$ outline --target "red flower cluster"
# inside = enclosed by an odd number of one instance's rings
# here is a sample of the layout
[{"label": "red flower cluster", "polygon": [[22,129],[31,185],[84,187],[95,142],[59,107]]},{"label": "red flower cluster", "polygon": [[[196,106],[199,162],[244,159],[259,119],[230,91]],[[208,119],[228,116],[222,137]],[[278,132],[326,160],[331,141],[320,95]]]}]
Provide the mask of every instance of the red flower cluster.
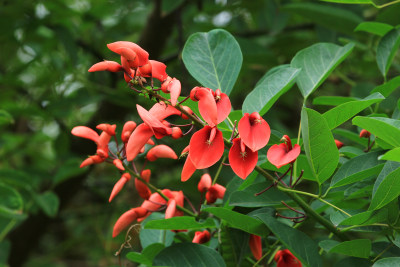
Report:
[{"label": "red flower cluster", "polygon": [[302,265],[300,261],[287,249],[283,250],[280,250],[275,254],[274,259],[277,263],[277,267],[302,267]]}]

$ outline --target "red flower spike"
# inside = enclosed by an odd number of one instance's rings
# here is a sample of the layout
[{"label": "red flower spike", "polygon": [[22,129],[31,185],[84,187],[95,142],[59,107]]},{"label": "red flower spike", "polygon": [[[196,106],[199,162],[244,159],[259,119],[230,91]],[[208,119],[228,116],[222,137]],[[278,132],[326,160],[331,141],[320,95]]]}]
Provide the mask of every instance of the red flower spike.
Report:
[{"label": "red flower spike", "polygon": [[215,92],[215,96],[217,108],[217,124],[221,123],[223,121],[227,118],[231,111],[231,103],[229,98],[226,94],[221,92],[218,88]]},{"label": "red flower spike", "polygon": [[204,232],[198,231],[196,231],[195,234],[194,239],[193,237],[192,243],[196,243],[200,244],[207,243],[210,239],[210,233],[206,230],[202,231]]},{"label": "red flower spike", "polygon": [[121,160],[117,159],[116,159],[112,161],[114,162],[113,163],[119,170],[124,171],[125,169],[123,165]]},{"label": "red flower spike", "polygon": [[193,134],[190,141],[189,148],[189,152],[191,160],[194,165],[198,169],[202,169],[207,168],[211,166],[217,162],[222,156],[224,151],[224,143],[223,139],[222,132],[215,127],[206,126],[202,129]]},{"label": "red flower spike", "polygon": [[171,137],[174,139],[178,139],[182,137],[183,135],[182,130],[178,127],[173,127],[172,130]]},{"label": "red flower spike", "polygon": [[136,158],[140,151],[148,141],[153,135],[153,133],[152,129],[145,124],[143,123],[138,126],[132,133],[127,143],[126,147],[126,151],[127,161],[131,161]]},{"label": "red flower spike", "polygon": [[270,162],[272,164],[278,168],[280,168],[285,165],[286,165],[295,161],[299,155],[301,151],[301,147],[297,144],[296,143],[292,149],[291,139],[286,135],[284,135],[282,139],[286,142],[278,145],[276,144],[272,146],[271,146],[267,153],[267,158]]},{"label": "red flower spike", "polygon": [[171,128],[168,127],[161,123],[160,120],[155,117],[148,111],[139,105],[137,103],[137,108],[139,116],[141,117],[145,124],[146,124],[150,127],[154,134],[157,139],[161,139],[163,137],[167,135],[170,135],[172,132]]},{"label": "red flower spike", "polygon": [[128,142],[130,136],[135,128],[136,128],[137,124],[133,121],[129,121],[124,124],[121,135],[121,139],[124,143]]},{"label": "red flower spike", "polygon": [[99,134],[95,131],[92,129],[85,126],[76,126],[78,127],[74,127],[71,131],[72,134],[78,137],[79,137],[85,138],[93,141],[96,143],[98,143],[99,139]]},{"label": "red flower spike", "polygon": [[211,204],[215,202],[218,199],[223,199],[226,189],[226,188],[221,185],[217,184],[213,184],[208,190],[206,194],[206,198],[207,202]]},{"label": "red flower spike", "polygon": [[[137,191],[141,198],[145,199],[149,199],[150,195],[151,197],[151,192],[147,185],[138,179],[136,177],[135,182],[135,186]],[[141,172],[141,178],[143,179],[147,182],[149,182],[151,175],[151,171],[147,169]]]},{"label": "red flower spike", "polygon": [[280,250],[275,254],[274,259],[277,263],[277,267],[302,267],[302,265],[300,261],[287,249],[283,250]]},{"label": "red flower spike", "polygon": [[146,158],[150,161],[154,161],[158,159],[159,158],[166,158],[177,159],[178,157],[174,151],[169,147],[165,145],[159,145],[155,146],[148,151]]},{"label": "red flower spike", "polygon": [[118,41],[106,45],[112,51],[118,54],[120,54],[117,52],[119,48],[125,47],[131,49],[132,51],[136,53],[139,61],[139,66],[143,66],[143,65],[147,64],[149,55],[148,52],[147,52],[138,45],[134,43],[126,41]]},{"label": "red flower spike", "polygon": [[111,202],[116,195],[120,192],[126,183],[127,182],[131,179],[131,177],[129,173],[124,173],[121,177],[119,181],[115,184],[113,188],[109,198],[109,202]]},{"label": "red flower spike", "polygon": [[104,131],[111,136],[115,136],[116,132],[115,134],[116,128],[116,124],[111,125],[109,124],[100,124],[95,127],[98,129]]},{"label": "red flower spike", "polygon": [[165,219],[168,219],[174,217],[176,210],[176,200],[174,199],[170,199],[168,203],[168,204],[165,214]]},{"label": "red flower spike", "polygon": [[362,130],[361,131],[359,135],[360,138],[369,138],[371,135],[372,134],[368,131],[364,129]]},{"label": "red flower spike", "polygon": [[88,71],[88,72],[107,71],[114,72],[118,72],[123,70],[123,67],[118,63],[113,61],[109,61],[105,60],[105,61],[94,64]]},{"label": "red flower spike", "polygon": [[253,255],[256,260],[260,260],[262,256],[262,246],[261,237],[256,235],[251,234],[250,236],[249,243],[250,248]]},{"label": "red flower spike", "polygon": [[345,145],[340,141],[335,139],[336,140],[334,140],[337,147],[339,149]]},{"label": "red flower spike", "polygon": [[270,138],[271,131],[269,126],[267,122],[256,112],[255,112],[250,115],[246,112],[239,122],[238,129],[240,136],[242,140],[252,151],[256,151],[266,146]]},{"label": "red flower spike", "polygon": [[205,174],[203,174],[198,184],[198,191],[202,193],[206,192],[211,186],[212,185],[212,181],[211,176],[207,173]]},{"label": "red flower spike", "polygon": [[103,158],[98,155],[92,155],[94,156],[90,156],[81,163],[80,168],[81,168],[85,167],[89,165],[96,164],[104,162],[105,158]]},{"label": "red flower spike", "polygon": [[199,111],[204,120],[212,127],[218,124],[218,118],[217,105],[211,89],[202,87],[196,87],[191,90],[190,96],[191,100],[195,101],[199,101],[198,108],[199,106]]},{"label": "red flower spike", "polygon": [[130,210],[121,215],[120,217],[115,224],[113,229],[113,233],[112,238],[116,237],[120,232],[126,228],[133,222],[137,219],[146,216],[147,212],[147,210],[143,208],[139,207]]},{"label": "red flower spike", "polygon": [[235,174],[239,176],[240,178],[245,179],[254,169],[257,163],[258,159],[258,152],[256,151],[254,152],[244,144],[243,140],[239,138],[233,139],[233,144],[229,152],[229,162],[231,167]]}]

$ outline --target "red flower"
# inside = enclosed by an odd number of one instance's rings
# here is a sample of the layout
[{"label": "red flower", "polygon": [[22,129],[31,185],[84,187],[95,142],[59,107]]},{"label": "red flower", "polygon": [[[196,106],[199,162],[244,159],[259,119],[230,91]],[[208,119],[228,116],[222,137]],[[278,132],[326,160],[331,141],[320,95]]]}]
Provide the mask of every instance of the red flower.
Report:
[{"label": "red flower", "polygon": [[166,79],[167,79],[168,76],[166,72],[166,67],[167,67],[164,63],[154,60],[149,60],[147,64],[139,68],[137,75],[137,76],[146,77],[150,77],[155,78],[162,82]]},{"label": "red flower", "polygon": [[208,242],[210,239],[210,233],[206,230],[202,231],[204,232],[198,231],[196,231],[195,234],[194,239],[193,237],[192,243],[196,243],[201,244]]},{"label": "red flower", "polygon": [[277,263],[277,267],[302,267],[302,265],[300,261],[287,249],[283,250],[280,250],[275,254],[274,259]]},{"label": "red flower", "polygon": [[[141,198],[145,199],[149,199],[150,195],[151,197],[151,192],[147,185],[143,182],[137,178],[135,178],[135,186],[137,191]],[[147,182],[149,182],[151,175],[151,171],[148,169],[141,171],[141,178]]]},{"label": "red flower", "polygon": [[256,235],[251,234],[250,236],[249,243],[250,248],[253,255],[256,260],[257,260],[261,259],[262,255],[262,246],[261,237]]},{"label": "red flower", "polygon": [[88,71],[91,72],[103,71],[118,72],[123,70],[123,67],[118,63],[113,61],[109,61],[105,60],[105,61],[94,64]]},{"label": "red flower", "polygon": [[268,124],[257,112],[253,112],[250,116],[249,113],[245,113],[241,120],[239,121],[238,128],[239,133],[242,140],[252,151],[256,151],[266,146],[270,138],[271,131]]},{"label": "red flower", "polygon": [[164,93],[170,93],[171,97],[171,105],[174,106],[176,105],[179,95],[180,97],[181,89],[181,84],[179,80],[175,78],[167,77],[165,81],[162,83],[161,88]]},{"label": "red flower", "polygon": [[150,127],[154,134],[157,139],[161,139],[163,137],[172,133],[172,131],[170,127],[168,127],[162,123],[159,119],[154,116],[148,111],[139,105],[137,103],[137,107],[138,113],[139,115],[146,125]]},{"label": "red flower", "polygon": [[121,231],[127,227],[134,221],[147,215],[148,211],[145,209],[141,207],[137,207],[130,210],[121,215],[120,217],[114,225],[112,237],[116,237]]},{"label": "red flower", "polygon": [[369,138],[371,135],[372,134],[368,131],[364,129],[362,130],[361,131],[359,135],[360,138]]},{"label": "red flower", "polygon": [[113,188],[109,198],[109,202],[111,202],[116,195],[120,192],[126,183],[127,182],[131,179],[131,175],[128,173],[123,173],[119,181],[115,184]]},{"label": "red flower", "polygon": [[250,148],[246,146],[241,138],[236,138],[232,140],[233,144],[229,152],[229,162],[232,169],[240,178],[245,179],[254,169],[257,163],[258,159],[258,151],[253,152]]},{"label": "red flower", "polygon": [[202,193],[206,192],[211,186],[212,185],[212,181],[211,176],[207,173],[205,174],[203,174],[198,184],[198,191]]},{"label": "red flower", "polygon": [[174,151],[169,147],[165,145],[157,145],[149,150],[146,156],[146,158],[150,161],[154,161],[158,159],[159,158],[167,158],[176,159],[178,158]]},{"label": "red flower", "polygon": [[271,146],[267,153],[267,158],[270,162],[272,164],[279,168],[290,163],[294,162],[299,155],[301,151],[300,145],[296,144],[292,147],[291,141],[289,137],[285,134],[282,139],[285,143],[279,144],[280,145],[274,144],[276,145]]},{"label": "red flower", "polygon": [[181,181],[184,182],[188,180],[193,174],[196,170],[196,168],[192,162],[191,158],[190,160],[189,150],[189,146],[188,146],[182,151],[181,156],[181,157],[185,155],[186,153],[187,157],[183,167],[181,174]]},{"label": "red flower", "polygon": [[226,189],[224,186],[217,184],[213,184],[208,190],[206,194],[206,198],[207,202],[211,204],[215,202],[218,199],[223,199]]},{"label": "red flower", "polygon": [[337,147],[339,149],[345,145],[340,141],[335,139],[336,140],[334,140]]},{"label": "red flower", "polygon": [[224,151],[224,142],[222,132],[215,127],[211,127],[206,125],[204,128],[194,133],[190,141],[189,148],[189,152],[190,158],[192,162],[197,169],[202,169],[207,168],[211,166],[217,162],[222,156]]},{"label": "red flower", "polygon": [[136,128],[137,124],[133,121],[129,121],[124,124],[123,129],[121,135],[121,140],[125,143],[127,143],[129,139],[130,136],[135,128]]},{"label": "red flower", "polygon": [[133,68],[147,64],[149,55],[148,52],[147,52],[138,45],[134,43],[126,41],[118,41],[106,45],[112,51],[125,57],[126,56],[131,59],[133,54],[128,52],[123,48],[127,48],[129,49],[136,54],[136,55],[138,59],[138,64],[137,66],[133,65]]}]

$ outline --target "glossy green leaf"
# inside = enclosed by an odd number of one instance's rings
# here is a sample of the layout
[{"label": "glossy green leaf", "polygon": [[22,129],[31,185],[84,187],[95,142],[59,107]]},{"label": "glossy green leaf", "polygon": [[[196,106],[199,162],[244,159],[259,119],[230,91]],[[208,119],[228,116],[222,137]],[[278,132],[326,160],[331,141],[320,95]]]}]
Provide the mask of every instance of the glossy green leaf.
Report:
[{"label": "glossy green leaf", "polygon": [[400,121],[398,120],[380,117],[365,117],[357,116],[352,120],[353,124],[365,129],[389,144],[395,147],[400,146]]},{"label": "glossy green leaf", "polygon": [[3,125],[10,124],[14,123],[14,119],[13,118],[7,111],[0,109],[0,125]]},{"label": "glossy green leaf", "polygon": [[356,133],[355,132],[343,129],[337,128],[332,131],[336,137],[336,135],[337,135],[344,138],[349,140],[355,143],[359,144],[364,147],[366,147],[368,142],[367,139],[358,137],[360,135]]},{"label": "glossy green leaf", "polygon": [[127,259],[131,260],[131,261],[139,263],[144,264],[147,266],[152,266],[152,263],[154,258],[159,252],[165,248],[166,247],[162,244],[158,243],[153,243],[145,248],[142,252],[143,253],[134,252],[130,252],[126,254]]},{"label": "glossy green leaf", "polygon": [[372,4],[372,1],[370,0],[323,0],[321,1],[328,2],[338,3],[347,4]]},{"label": "glossy green leaf", "polygon": [[373,267],[389,267],[400,266],[400,257],[392,257],[388,258],[384,258],[377,261],[371,266]]},{"label": "glossy green leaf", "polygon": [[378,67],[384,77],[386,77],[388,71],[396,53],[400,45],[400,29],[394,29],[389,32],[383,36],[378,45],[377,49],[376,56]]},{"label": "glossy green leaf", "polygon": [[41,208],[47,216],[51,217],[55,217],[57,214],[59,206],[59,200],[58,196],[52,191],[48,191],[44,193],[39,195],[35,195],[34,197],[35,201]]},{"label": "glossy green leaf", "polygon": [[[150,229],[141,229],[139,233],[140,241],[142,247],[145,248],[148,246],[152,245],[154,243],[160,243],[166,245],[164,246],[168,246],[173,243],[174,235],[175,235],[172,231],[168,230]],[[154,212],[147,218],[142,222],[142,227],[145,227],[148,222],[159,219],[164,218],[165,215],[161,213],[155,212]]]},{"label": "glossy green leaf", "polygon": [[387,161],[384,166],[379,175],[376,179],[374,185],[372,197],[375,193],[380,184],[385,178],[388,174],[394,171],[398,168],[400,167],[400,163],[392,161]]},{"label": "glossy green leaf", "polygon": [[369,210],[374,210],[379,209],[383,207],[394,199],[400,195],[400,168],[399,168],[394,171],[389,173],[382,181],[377,188],[372,198]]},{"label": "glossy green leaf", "polygon": [[358,148],[351,146],[344,146],[339,150],[340,154],[342,154],[350,158],[353,158],[357,156],[363,155],[365,152],[359,148]]},{"label": "glossy green leaf", "polygon": [[[353,34],[353,30],[362,20],[358,15],[352,12],[347,9],[340,8],[332,6],[328,6],[324,4],[310,3],[291,3],[283,7],[283,11],[288,11],[302,17],[306,18],[306,19],[329,29],[351,35]],[[331,23],[334,21],[336,23]]]},{"label": "glossy green leaf", "polygon": [[368,211],[357,214],[345,219],[340,222],[340,225],[366,225],[381,222],[386,220],[388,215],[388,213],[387,209],[381,209],[383,210],[375,211]]},{"label": "glossy green leaf", "polygon": [[393,149],[387,152],[378,159],[382,160],[387,160],[400,162],[400,147]]},{"label": "glossy green leaf", "polygon": [[371,240],[367,239],[356,239],[354,240],[341,242],[341,243],[337,245],[330,249],[329,253],[337,253],[350,256],[362,258],[368,258],[370,254],[371,248]]},{"label": "glossy green leaf", "polygon": [[400,76],[398,76],[381,85],[374,88],[371,92],[372,93],[378,92],[382,94],[384,97],[388,97],[393,91],[400,87]]},{"label": "glossy green leaf", "polygon": [[383,168],[384,162],[378,160],[379,152],[372,152],[355,157],[343,164],[335,174],[332,179],[330,186],[332,188],[338,187],[356,182],[364,179],[373,175],[377,175]]},{"label": "glossy green leaf", "polygon": [[182,54],[183,61],[190,74],[203,86],[213,89],[221,89],[221,91],[229,95],[232,90],[241,68],[243,57],[238,43],[230,33],[221,29],[216,29],[206,33],[195,33],[189,37],[184,47]]},{"label": "glossy green leaf", "polygon": [[22,213],[23,205],[23,200],[19,193],[11,187],[3,184],[0,184],[0,215],[1,217],[10,218],[19,218]]},{"label": "glossy green leaf", "polygon": [[379,93],[375,93],[365,98],[366,99],[352,101],[342,104],[336,107],[329,110],[323,114],[323,116],[329,125],[330,129],[334,129],[354,116],[366,108],[373,104],[381,102],[385,98]]},{"label": "glossy green leaf", "polygon": [[230,227],[242,230],[249,233],[261,236],[266,236],[268,230],[263,223],[256,219],[250,216],[246,215],[233,211],[224,208],[214,207],[210,207],[203,210],[203,211],[211,213],[217,217],[224,220],[228,223]]},{"label": "glossy green leaf", "polygon": [[331,176],[335,170],[339,161],[339,153],[334,141],[334,139],[327,123],[323,116],[316,111],[304,107],[301,114],[301,125],[305,152],[307,156],[308,161],[318,183],[321,184]]},{"label": "glossy green leaf", "polygon": [[318,96],[320,97],[315,97],[313,100],[313,105],[326,105],[337,106],[348,102],[357,100],[357,98],[353,97],[335,96]]},{"label": "glossy green leaf", "polygon": [[261,220],[285,246],[287,248],[306,266],[314,267],[315,266],[322,266],[322,261],[320,256],[318,252],[318,246],[312,239],[302,232],[278,221],[269,214],[259,214],[255,216]]},{"label": "glossy green leaf", "polygon": [[262,82],[258,83],[254,90],[248,94],[243,103],[242,109],[243,113],[249,113],[258,112],[261,116],[265,114],[272,106],[276,102],[280,96],[289,90],[294,84],[294,80],[301,70],[293,68],[287,65],[274,68],[267,72],[262,79]]},{"label": "glossy green leaf", "polygon": [[215,250],[205,246],[193,243],[178,243],[164,249],[154,258],[153,265],[158,266],[163,266],[180,267],[185,266],[189,267],[194,266],[205,266],[222,267],[226,266],[220,254]]},{"label": "glossy green leaf", "polygon": [[220,252],[227,266],[240,266],[243,260],[245,255],[249,252],[249,247],[248,242],[249,238],[249,234],[237,229],[227,227],[224,222],[221,226],[220,235]]},{"label": "glossy green leaf", "polygon": [[215,224],[213,220],[210,218],[203,222],[197,222],[194,217],[186,216],[178,216],[180,217],[175,217],[167,219],[154,220],[147,222],[144,228],[147,229],[160,229],[179,230],[183,230],[207,228],[215,228]]},{"label": "glossy green leaf", "polygon": [[350,53],[354,47],[354,44],[350,43],[343,47],[329,43],[318,43],[302,50],[295,55],[291,62],[292,67],[301,69],[301,71],[296,78],[296,82],[304,98],[306,98],[322,84],[329,75]]},{"label": "glossy green leaf", "polygon": [[[369,21],[367,22],[363,22],[358,25],[355,29],[354,31],[356,32],[358,31],[362,31],[370,33],[381,36],[383,36],[391,30],[393,29],[393,26],[390,25],[385,23],[377,22],[373,22]],[[370,0],[365,0],[366,1],[371,2]],[[361,1],[365,1],[364,0],[361,0]]]}]

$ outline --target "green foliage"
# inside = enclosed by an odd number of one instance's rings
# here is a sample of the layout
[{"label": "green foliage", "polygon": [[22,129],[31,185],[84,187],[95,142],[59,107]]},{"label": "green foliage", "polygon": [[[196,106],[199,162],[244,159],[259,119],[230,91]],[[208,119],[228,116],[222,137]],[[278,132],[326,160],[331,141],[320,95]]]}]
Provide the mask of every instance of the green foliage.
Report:
[{"label": "green foliage", "polygon": [[180,230],[199,229],[204,228],[214,228],[216,227],[214,221],[210,218],[203,222],[199,222],[195,221],[195,218],[187,216],[183,216],[181,217],[175,217],[167,219],[155,220],[150,221],[146,223],[145,228],[146,229],[157,229]]},{"label": "green foliage", "polygon": [[378,45],[376,55],[379,70],[380,70],[382,74],[385,78],[386,80],[387,73],[391,65],[395,55],[400,45],[400,29],[394,29],[389,32],[383,36]]}]

